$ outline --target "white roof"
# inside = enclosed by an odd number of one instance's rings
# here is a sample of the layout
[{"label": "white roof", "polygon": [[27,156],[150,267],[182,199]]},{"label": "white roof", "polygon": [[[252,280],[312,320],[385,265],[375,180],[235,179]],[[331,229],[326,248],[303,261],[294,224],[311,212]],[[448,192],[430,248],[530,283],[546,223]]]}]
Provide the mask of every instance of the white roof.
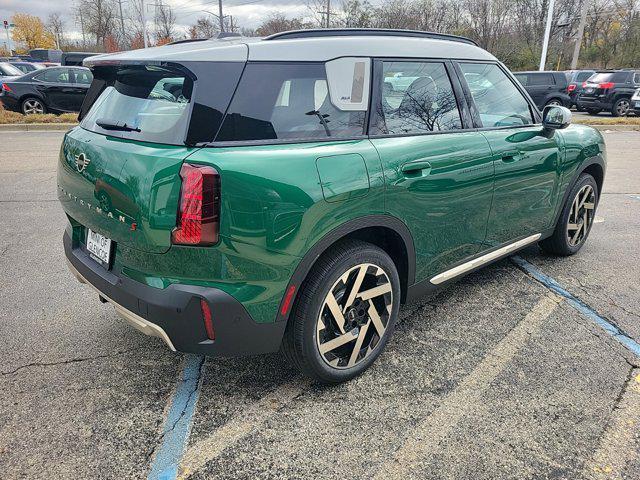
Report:
[{"label": "white roof", "polygon": [[413,37],[387,36],[382,35],[352,36],[334,36],[265,40],[257,38],[236,37],[190,42],[89,57],[85,61],[86,66],[109,61],[273,61],[326,61],[341,57],[390,57],[495,60],[494,56],[481,48],[468,43],[442,39]]}]

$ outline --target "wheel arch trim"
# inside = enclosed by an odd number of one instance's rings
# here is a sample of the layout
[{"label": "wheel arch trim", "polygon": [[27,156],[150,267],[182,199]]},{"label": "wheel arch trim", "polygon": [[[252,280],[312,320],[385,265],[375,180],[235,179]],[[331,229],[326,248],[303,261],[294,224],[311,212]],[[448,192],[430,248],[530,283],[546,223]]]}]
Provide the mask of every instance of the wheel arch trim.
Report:
[{"label": "wheel arch trim", "polygon": [[[598,165],[602,170],[603,177],[602,179],[603,183],[606,172],[606,162],[601,154],[597,154],[597,155],[586,158],[574,172],[570,182],[569,181],[563,195],[562,200],[558,205],[556,211],[553,225],[556,225],[562,212],[564,206],[568,198],[573,187],[582,173],[593,165]],[[598,194],[598,202],[602,192],[601,193],[602,188],[599,185]]]},{"label": "wheel arch trim", "polygon": [[[361,230],[374,227],[386,228],[396,233],[402,239],[407,255],[407,288],[415,282],[415,273],[416,259],[414,242],[410,230],[404,222],[394,216],[380,214],[382,215],[370,215],[349,220],[339,225],[319,239],[307,252],[297,266],[285,289],[276,314],[276,321],[287,321],[290,315],[294,303],[298,296],[302,284],[320,256],[324,253],[334,244],[346,236]],[[286,294],[292,286],[296,286],[293,295]],[[287,307],[283,315],[282,310],[286,303]]]}]

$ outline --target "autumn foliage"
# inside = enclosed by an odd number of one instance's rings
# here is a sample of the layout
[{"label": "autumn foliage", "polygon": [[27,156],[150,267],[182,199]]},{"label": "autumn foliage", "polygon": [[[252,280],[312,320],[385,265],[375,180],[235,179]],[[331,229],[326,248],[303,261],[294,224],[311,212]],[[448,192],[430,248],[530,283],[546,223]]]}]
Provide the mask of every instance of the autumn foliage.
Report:
[{"label": "autumn foliage", "polygon": [[11,22],[15,24],[12,34],[13,40],[18,43],[23,45],[28,50],[36,48],[55,48],[55,40],[53,35],[47,31],[44,24],[40,18],[33,15],[18,13],[12,17]]}]

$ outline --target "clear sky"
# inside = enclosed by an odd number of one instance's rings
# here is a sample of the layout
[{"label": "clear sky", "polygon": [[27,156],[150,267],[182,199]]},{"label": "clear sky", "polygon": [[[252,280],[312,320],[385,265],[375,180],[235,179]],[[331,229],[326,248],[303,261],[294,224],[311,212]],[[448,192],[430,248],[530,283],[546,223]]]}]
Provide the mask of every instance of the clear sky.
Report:
[{"label": "clear sky", "polygon": [[[223,0],[224,15],[234,15],[234,23],[242,27],[255,28],[271,13],[284,12],[288,17],[303,16],[308,16],[309,11],[305,0]],[[66,31],[79,34],[80,28],[74,22],[73,0],[0,0],[0,21],[9,19],[14,13],[27,13],[39,16],[44,22],[50,13],[60,13],[66,22]],[[209,10],[217,14],[218,0],[164,0],[164,3],[171,5],[177,18],[177,27],[182,32],[200,16],[208,15],[202,10]],[[148,6],[149,19],[153,18],[153,6]],[[0,28],[0,43],[5,37],[4,28]],[[149,4],[157,3],[157,0],[145,0]],[[129,1],[123,0],[123,5]]]}]

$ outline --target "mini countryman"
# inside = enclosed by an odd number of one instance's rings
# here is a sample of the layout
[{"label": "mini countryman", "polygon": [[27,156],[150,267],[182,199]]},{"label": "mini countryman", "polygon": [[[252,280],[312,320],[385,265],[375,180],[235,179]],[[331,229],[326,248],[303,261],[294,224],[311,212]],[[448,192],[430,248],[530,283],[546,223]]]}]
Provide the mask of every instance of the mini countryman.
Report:
[{"label": "mini countryman", "polygon": [[491,262],[534,243],[553,255],[572,255],[584,245],[592,226],[605,174],[605,146],[601,134],[588,126],[570,125],[571,113],[562,106],[549,106],[541,113],[504,64],[466,38],[403,30],[346,30],[290,31],[262,39],[233,38],[188,42],[85,59],[94,77],[80,112],[80,125],[66,134],[60,154],[57,193],[68,218],[63,245],[71,271],[136,328],[163,339],[170,349],[208,355],[261,354],[280,350],[304,373],[322,382],[343,382],[363,372],[380,355],[393,332],[400,305],[430,293]]}]

